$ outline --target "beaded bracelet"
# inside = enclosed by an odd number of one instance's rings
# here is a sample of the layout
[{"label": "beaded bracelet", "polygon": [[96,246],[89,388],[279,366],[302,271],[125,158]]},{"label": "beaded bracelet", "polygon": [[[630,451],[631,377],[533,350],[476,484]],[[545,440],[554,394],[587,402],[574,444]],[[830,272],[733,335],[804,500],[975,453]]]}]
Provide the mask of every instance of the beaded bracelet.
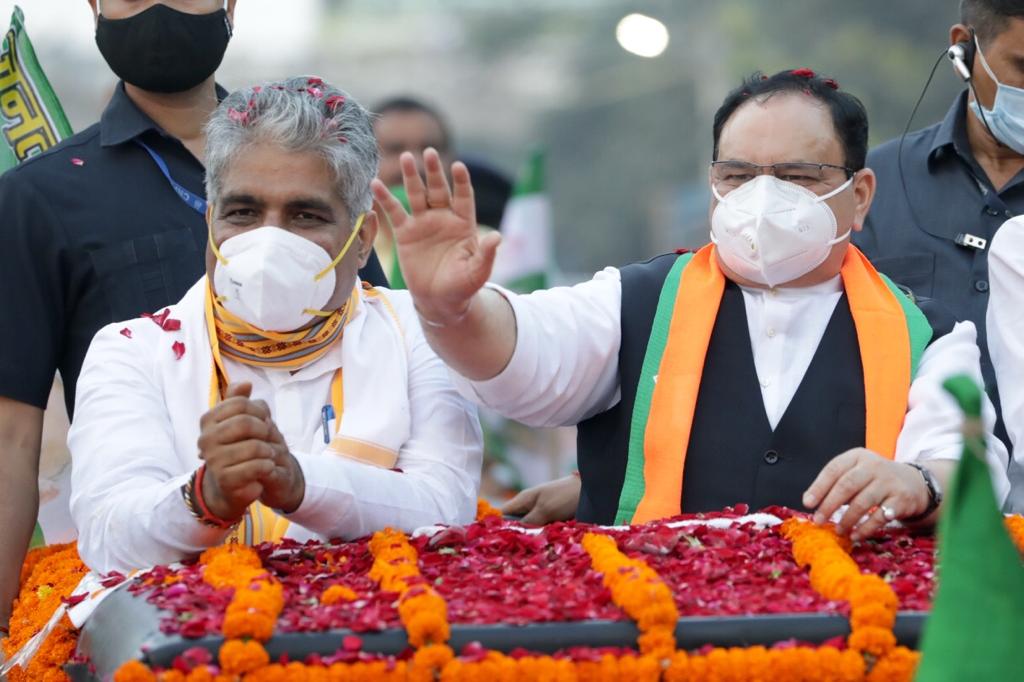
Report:
[{"label": "beaded bracelet", "polygon": [[205,463],[195,471],[181,488],[183,499],[190,513],[201,523],[206,526],[223,530],[230,529],[238,525],[241,519],[234,521],[228,521],[220,518],[211,512],[206,505],[202,493],[202,482],[205,471]]}]

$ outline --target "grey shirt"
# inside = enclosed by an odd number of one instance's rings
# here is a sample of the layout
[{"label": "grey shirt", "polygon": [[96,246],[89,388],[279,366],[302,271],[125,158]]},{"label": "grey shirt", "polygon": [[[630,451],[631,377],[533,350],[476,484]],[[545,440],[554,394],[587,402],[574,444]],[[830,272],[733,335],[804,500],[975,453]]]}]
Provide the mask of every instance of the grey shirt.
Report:
[{"label": "grey shirt", "polygon": [[[905,194],[897,165],[898,137],[870,151],[866,163],[878,175],[878,190],[863,230],[852,238],[878,269],[922,297],[933,298],[946,305],[959,320],[971,320],[978,329],[983,373],[989,393],[998,406],[998,398],[985,332],[985,316],[989,295],[987,251],[956,244],[958,235],[974,235],[990,242],[1001,225],[1009,218],[1024,212],[1024,171],[997,192],[973,156],[966,134],[967,91],[957,98],[942,122],[905,136],[901,162],[906,189]],[[997,430],[1006,442],[1004,430]]]}]

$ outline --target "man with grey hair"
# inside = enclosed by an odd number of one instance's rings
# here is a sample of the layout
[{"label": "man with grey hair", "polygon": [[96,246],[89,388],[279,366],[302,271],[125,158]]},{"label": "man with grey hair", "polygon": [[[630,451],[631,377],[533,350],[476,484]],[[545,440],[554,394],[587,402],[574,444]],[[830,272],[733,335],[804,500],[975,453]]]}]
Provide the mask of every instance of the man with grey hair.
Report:
[{"label": "man with grey hair", "polygon": [[365,287],[356,274],[369,256],[377,227],[369,185],[378,168],[378,152],[369,113],[344,93],[318,78],[302,77],[244,89],[226,97],[207,125],[206,155],[209,235],[205,275],[176,305],[155,314],[102,329],[91,344],[79,382],[75,418],[69,438],[73,464],[71,507],[83,559],[93,569],[107,572],[176,561],[231,539],[254,544],[287,536],[298,540],[361,536],[389,525],[407,530],[427,524],[468,522],[474,515],[483,442],[474,410],[452,387],[445,368],[426,343],[408,293]]}]

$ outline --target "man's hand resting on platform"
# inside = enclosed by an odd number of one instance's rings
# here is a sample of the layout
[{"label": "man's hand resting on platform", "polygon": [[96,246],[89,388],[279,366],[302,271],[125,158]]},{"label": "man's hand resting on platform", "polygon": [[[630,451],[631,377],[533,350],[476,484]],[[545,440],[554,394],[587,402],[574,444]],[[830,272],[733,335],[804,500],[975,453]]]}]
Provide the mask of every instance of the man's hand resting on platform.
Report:
[{"label": "man's hand resting on platform", "polygon": [[290,512],[299,507],[304,495],[304,480],[298,465],[273,421],[265,401],[250,399],[252,386],[246,382],[227,387],[224,399],[202,417],[200,423],[199,456],[206,464],[202,487],[203,499],[211,513],[227,521],[239,519],[252,502],[259,500],[272,508]]},{"label": "man's hand resting on platform", "polygon": [[565,521],[574,518],[580,497],[581,483],[579,476],[571,475],[560,479],[526,489],[507,502],[501,509],[502,513],[521,516],[524,524],[541,525],[558,521]]},{"label": "man's hand resting on platform", "polygon": [[[836,457],[827,464],[804,494],[803,501],[807,508],[815,510],[814,521],[819,525],[828,521],[842,505],[850,505],[837,525],[838,533],[850,535],[854,541],[871,536],[890,521],[911,518],[927,510],[930,500],[928,488],[920,471],[906,464],[887,459],[865,448],[855,448]],[[944,484],[952,468],[950,461],[928,462],[928,468]],[[921,522],[927,523],[933,519],[933,514]],[[886,510],[890,511],[890,518],[886,518]]]}]

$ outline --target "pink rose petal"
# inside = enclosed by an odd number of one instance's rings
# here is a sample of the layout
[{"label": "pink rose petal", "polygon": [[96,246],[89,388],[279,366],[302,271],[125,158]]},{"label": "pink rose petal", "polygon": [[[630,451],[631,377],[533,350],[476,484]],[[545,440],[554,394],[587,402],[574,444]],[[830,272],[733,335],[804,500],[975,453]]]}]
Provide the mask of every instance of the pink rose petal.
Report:
[{"label": "pink rose petal", "polygon": [[344,96],[338,95],[332,95],[325,100],[325,104],[332,113],[342,106],[346,100]]},{"label": "pink rose petal", "polygon": [[74,157],[70,159],[70,160],[72,164],[79,167],[84,166],[85,162],[82,158]]},{"label": "pink rose petal", "polygon": [[119,331],[121,335],[129,339],[133,337],[132,330],[126,327]]}]

